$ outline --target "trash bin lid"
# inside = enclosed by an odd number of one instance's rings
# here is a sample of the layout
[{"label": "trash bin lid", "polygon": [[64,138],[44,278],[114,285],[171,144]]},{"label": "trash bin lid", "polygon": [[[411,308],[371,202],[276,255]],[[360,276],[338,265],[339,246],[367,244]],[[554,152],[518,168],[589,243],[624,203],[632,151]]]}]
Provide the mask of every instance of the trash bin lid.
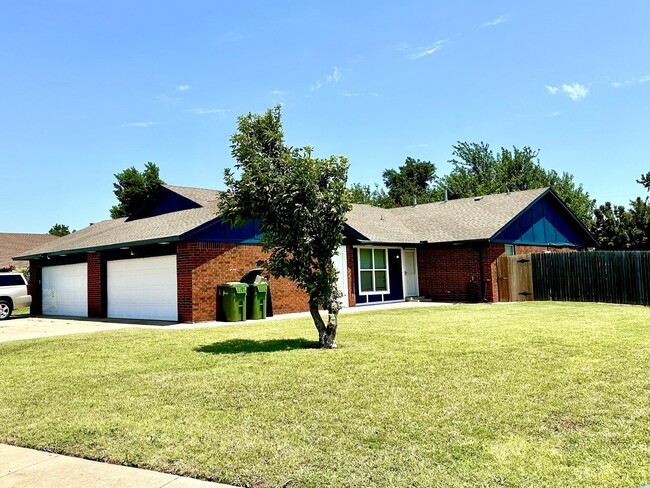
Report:
[{"label": "trash bin lid", "polygon": [[246,294],[247,289],[248,285],[246,283],[236,282],[230,282],[226,283],[226,285],[233,289],[239,294]]},{"label": "trash bin lid", "polygon": [[258,292],[267,292],[268,284],[265,282],[258,282],[260,283],[249,284],[248,286],[253,288]]}]

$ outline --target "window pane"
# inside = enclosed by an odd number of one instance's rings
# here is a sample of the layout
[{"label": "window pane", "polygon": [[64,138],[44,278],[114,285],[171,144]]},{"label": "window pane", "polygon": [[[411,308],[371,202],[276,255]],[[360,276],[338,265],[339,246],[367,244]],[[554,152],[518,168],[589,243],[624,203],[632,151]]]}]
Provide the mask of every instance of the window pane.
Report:
[{"label": "window pane", "polygon": [[387,291],[388,287],[387,286],[387,280],[386,271],[376,271],[375,274],[375,290],[378,291]]},{"label": "window pane", "polygon": [[0,286],[10,286],[23,285],[25,284],[21,275],[0,275]]},{"label": "window pane", "polygon": [[372,269],[372,250],[370,249],[360,249],[360,268],[363,269]]},{"label": "window pane", "polygon": [[374,265],[375,269],[386,269],[385,254],[385,250],[383,249],[375,249],[374,252]]},{"label": "window pane", "polygon": [[515,252],[514,245],[508,244],[506,244],[505,247],[505,252],[506,256],[511,256],[515,254]]},{"label": "window pane", "polygon": [[369,292],[373,291],[373,273],[370,271],[361,271],[361,282],[360,284],[361,288],[361,292]]}]

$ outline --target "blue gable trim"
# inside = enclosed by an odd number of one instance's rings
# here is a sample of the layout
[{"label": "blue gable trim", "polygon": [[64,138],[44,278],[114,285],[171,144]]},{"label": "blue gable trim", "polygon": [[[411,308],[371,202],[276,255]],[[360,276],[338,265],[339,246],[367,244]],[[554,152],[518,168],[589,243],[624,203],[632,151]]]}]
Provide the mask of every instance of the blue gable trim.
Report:
[{"label": "blue gable trim", "polygon": [[259,221],[252,221],[238,227],[233,227],[219,218],[209,223],[194,230],[187,235],[183,236],[183,240],[193,241],[208,242],[253,243],[260,243],[261,239],[261,234],[259,228]]},{"label": "blue gable trim", "polygon": [[569,211],[553,193],[548,191],[530,205],[491,239],[492,242],[517,244],[522,245],[548,245],[585,247],[596,246],[595,241],[573,214]]}]

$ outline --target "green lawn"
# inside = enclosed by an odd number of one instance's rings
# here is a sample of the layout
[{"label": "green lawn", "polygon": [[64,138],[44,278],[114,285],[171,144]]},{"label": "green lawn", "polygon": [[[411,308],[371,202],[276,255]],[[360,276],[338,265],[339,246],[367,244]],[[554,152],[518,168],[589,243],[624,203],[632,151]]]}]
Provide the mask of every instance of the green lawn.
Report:
[{"label": "green lawn", "polygon": [[0,442],[9,443],[235,484],[259,486],[637,486],[650,482],[649,444],[650,440],[650,310],[646,307],[541,302],[503,305],[476,305],[390,310],[341,316],[337,351],[314,349],[315,327],[306,319],[251,323],[218,328],[185,330],[125,330],[0,344]]}]

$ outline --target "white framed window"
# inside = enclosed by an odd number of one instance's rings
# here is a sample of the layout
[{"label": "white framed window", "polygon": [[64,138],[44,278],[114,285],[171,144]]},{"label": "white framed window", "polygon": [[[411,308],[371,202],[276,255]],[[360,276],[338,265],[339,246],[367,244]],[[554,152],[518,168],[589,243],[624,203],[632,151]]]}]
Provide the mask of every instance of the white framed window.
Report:
[{"label": "white framed window", "polygon": [[505,244],[505,255],[507,256],[511,256],[515,255],[515,246],[512,244]]},{"label": "white framed window", "polygon": [[386,294],[390,292],[389,287],[388,264],[388,254],[386,248],[376,248],[358,248],[359,278],[359,288],[360,294]]}]

